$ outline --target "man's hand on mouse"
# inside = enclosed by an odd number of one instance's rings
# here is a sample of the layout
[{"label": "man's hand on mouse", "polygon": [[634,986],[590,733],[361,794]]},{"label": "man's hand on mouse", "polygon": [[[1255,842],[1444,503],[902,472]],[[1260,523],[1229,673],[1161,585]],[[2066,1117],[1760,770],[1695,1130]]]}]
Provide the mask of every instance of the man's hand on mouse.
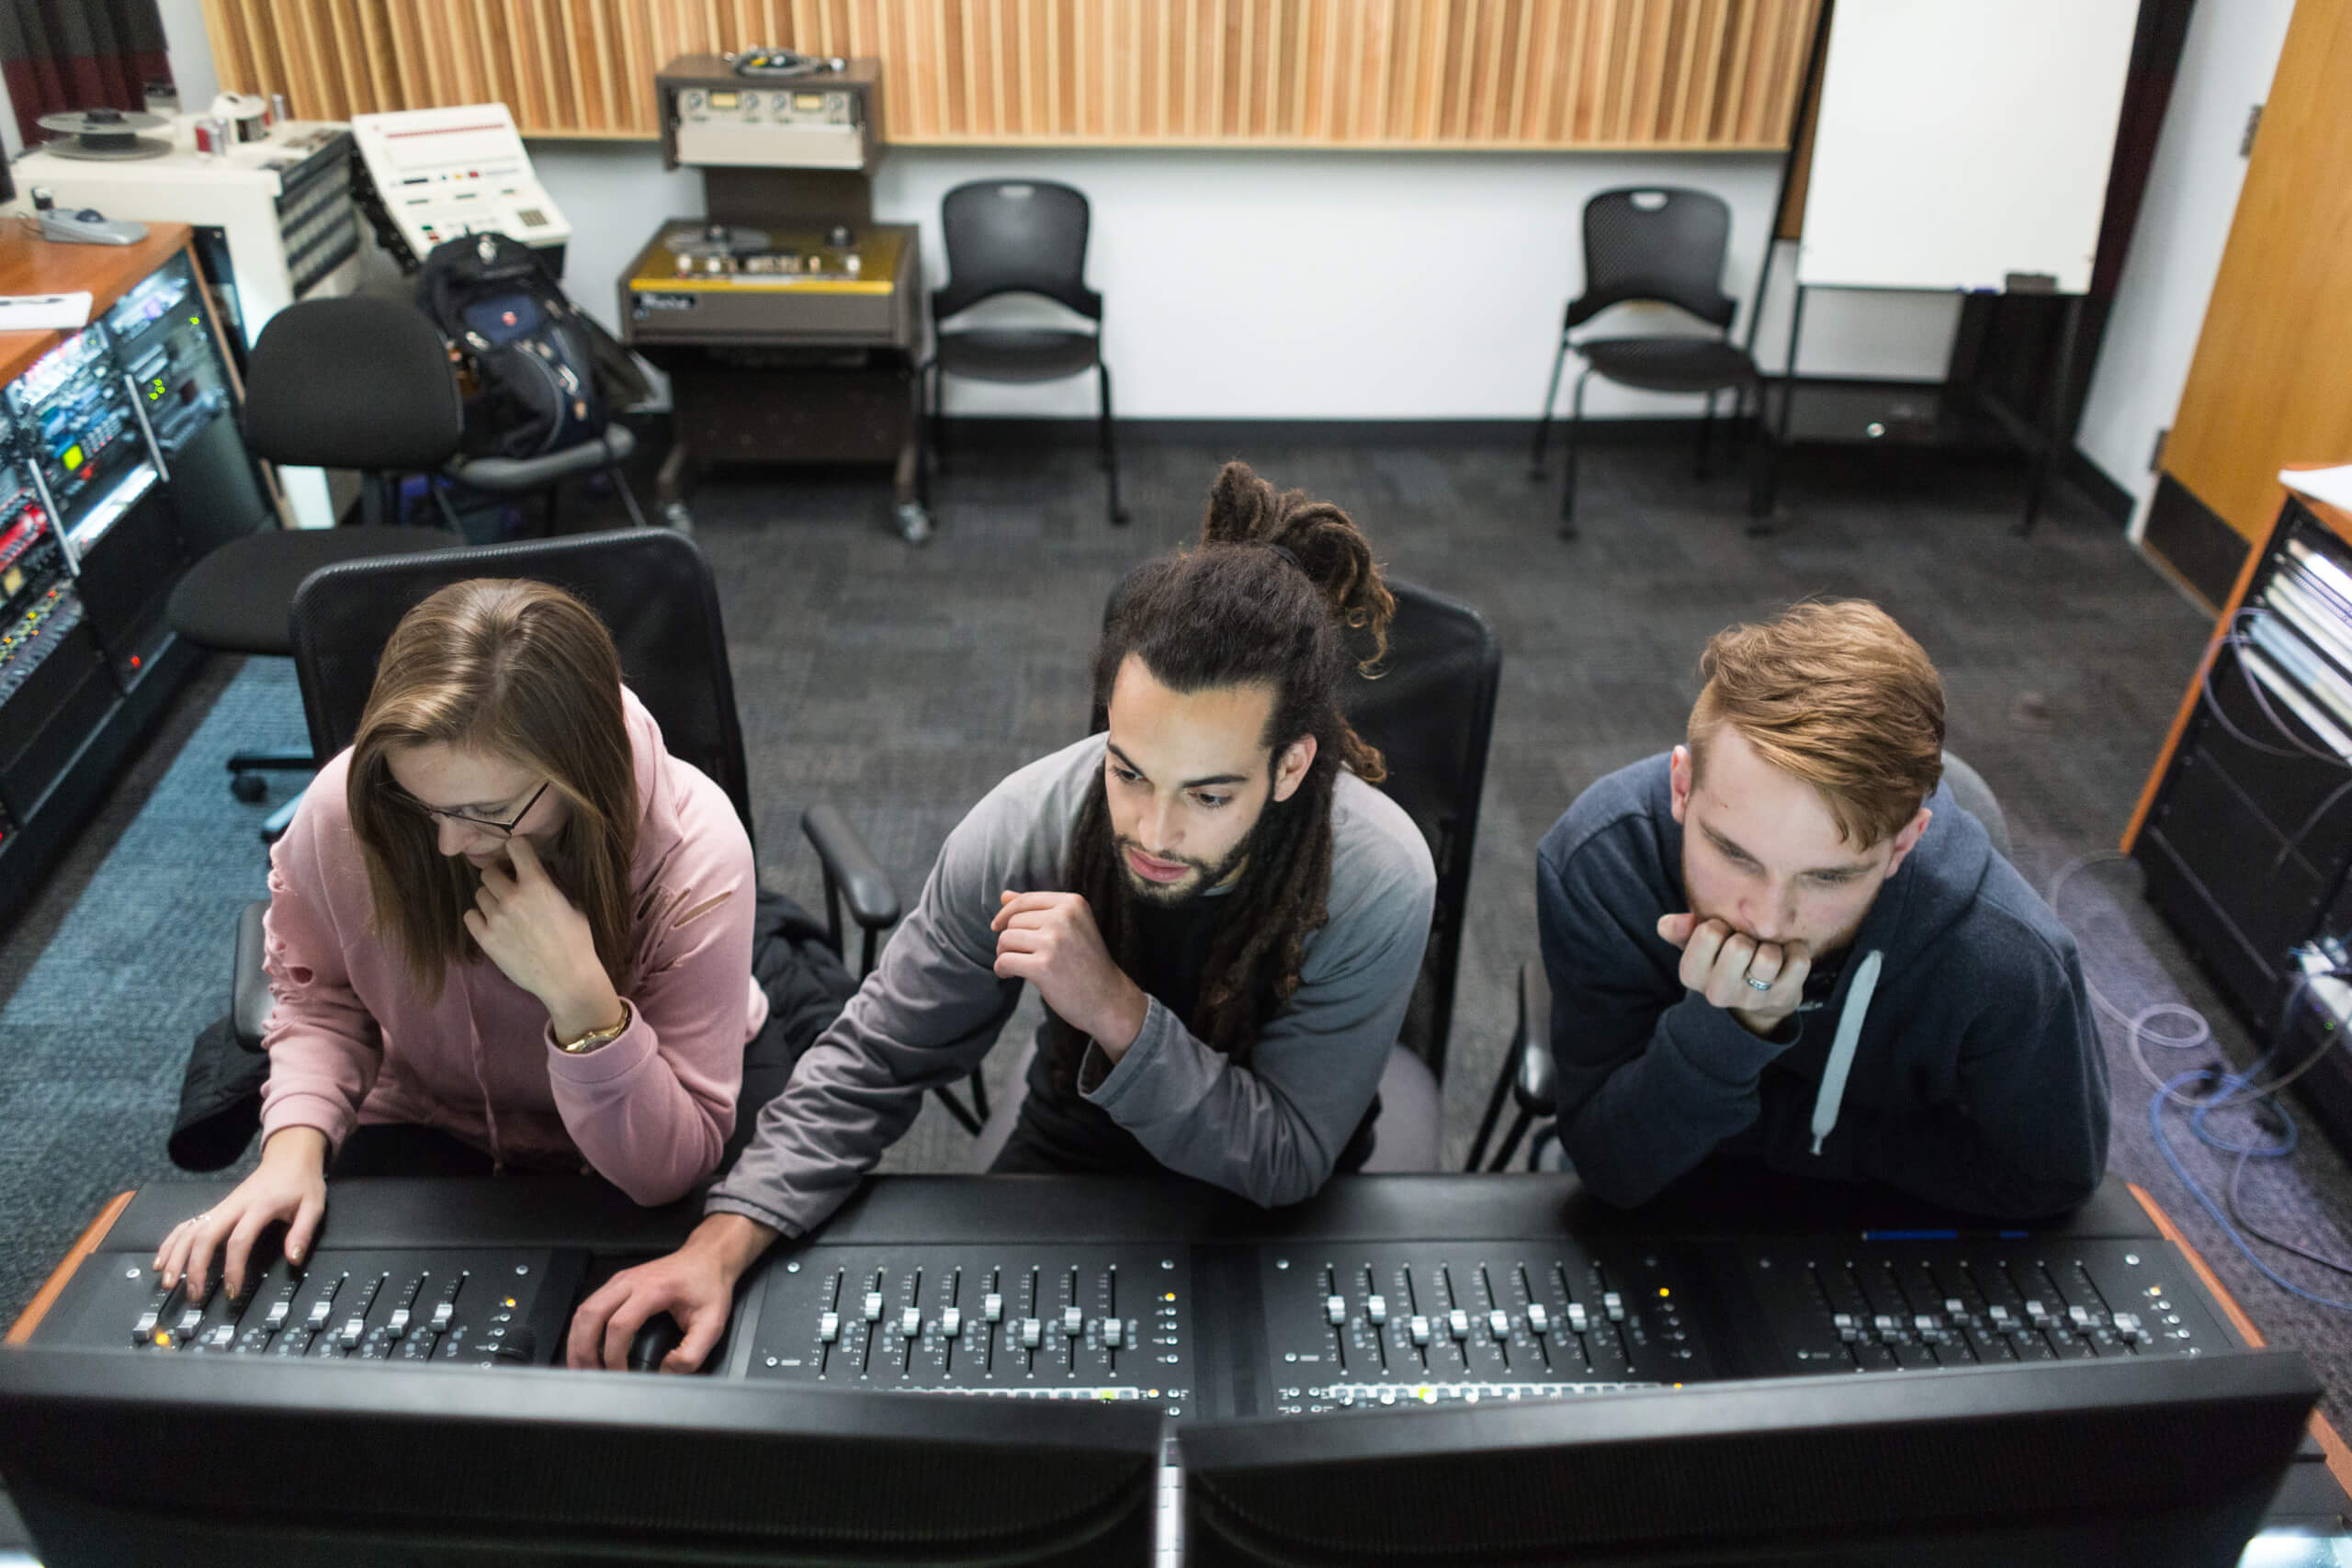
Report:
[{"label": "man's hand on mouse", "polygon": [[668,1374],[696,1371],[719,1339],[727,1325],[737,1280],[774,1240],[776,1233],[741,1216],[722,1213],[708,1216],[678,1251],[617,1274],[582,1302],[574,1314],[567,1343],[566,1364],[574,1369],[627,1371],[629,1348],[639,1328],[656,1314],[667,1312],[684,1330],[683,1341],[663,1359],[659,1370]]},{"label": "man's hand on mouse", "polygon": [[1663,915],[1656,924],[1658,936],[1682,952],[1679,974],[1682,985],[1729,1014],[1749,1032],[1762,1037],[1772,1035],[1799,1007],[1812,958],[1804,942],[1763,942],[1715,918],[1683,912]]}]

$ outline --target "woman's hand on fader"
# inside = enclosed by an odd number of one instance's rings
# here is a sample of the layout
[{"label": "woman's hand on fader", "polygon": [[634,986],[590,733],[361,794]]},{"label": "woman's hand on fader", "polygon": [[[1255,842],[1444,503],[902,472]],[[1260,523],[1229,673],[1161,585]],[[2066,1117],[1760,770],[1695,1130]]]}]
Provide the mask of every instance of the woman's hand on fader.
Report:
[{"label": "woman's hand on fader", "polygon": [[312,1127],[281,1127],[266,1141],[259,1167],[214,1207],[182,1222],[167,1234],[152,1265],[166,1289],[187,1279],[187,1296],[198,1300],[206,1294],[213,1258],[219,1254],[230,1296],[242,1297],[250,1282],[248,1265],[256,1239],[271,1224],[286,1223],[285,1257],[298,1266],[307,1256],[326,1208],[325,1135]]}]

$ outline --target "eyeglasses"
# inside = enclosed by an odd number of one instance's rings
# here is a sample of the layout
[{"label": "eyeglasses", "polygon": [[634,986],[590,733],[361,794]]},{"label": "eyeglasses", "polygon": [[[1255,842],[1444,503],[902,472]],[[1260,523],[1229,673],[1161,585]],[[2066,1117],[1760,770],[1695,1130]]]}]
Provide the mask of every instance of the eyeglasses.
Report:
[{"label": "eyeglasses", "polygon": [[543,783],[520,809],[511,818],[501,821],[475,816],[465,812],[430,807],[397,787],[387,791],[391,798],[407,807],[429,818],[438,818],[494,832],[503,837],[510,837],[552,784],[551,780]]}]

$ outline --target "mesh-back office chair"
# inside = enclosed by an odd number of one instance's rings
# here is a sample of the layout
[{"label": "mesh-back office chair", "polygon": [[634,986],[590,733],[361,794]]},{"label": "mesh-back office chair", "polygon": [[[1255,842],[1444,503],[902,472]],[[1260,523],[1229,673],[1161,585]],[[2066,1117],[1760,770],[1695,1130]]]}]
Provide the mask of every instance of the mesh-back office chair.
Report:
[{"label": "mesh-back office chair", "polygon": [[[1705,478],[1716,396],[1727,389],[1735,393],[1734,416],[1739,417],[1752,390],[1760,414],[1761,378],[1752,357],[1728,339],[1737,306],[1720,288],[1729,232],[1730,209],[1720,197],[1700,191],[1670,187],[1630,187],[1601,192],[1586,203],[1583,217],[1586,288],[1566,308],[1546,398],[1535,431],[1530,466],[1539,479],[1562,369],[1572,347],[1585,362],[1573,391],[1559,533],[1573,539],[1578,452],[1585,386],[1594,373],[1621,385],[1661,392],[1703,394],[1706,399],[1699,433],[1697,473]],[[1569,333],[1611,306],[1637,301],[1670,304],[1718,328],[1721,336],[1657,335],[1571,339]],[[1768,505],[1769,474],[1759,465],[1749,496],[1752,515]]]},{"label": "mesh-back office chair", "polygon": [[[341,565],[322,570],[301,584],[291,611],[294,650],[313,748],[324,758],[350,744],[370,690],[382,648],[401,617],[427,595],[454,582],[482,577],[526,577],[561,586],[594,610],[612,632],[628,682],[661,727],[667,750],[703,771],[723,788],[749,834],[753,831],[744,749],[715,585],[707,561],[691,540],[665,530],[625,530]],[[802,828],[819,854],[826,883],[830,938],[838,952],[843,946],[840,908],[844,900],[865,936],[864,965],[871,967],[879,933],[899,919],[899,901],[887,874],[838,809],[820,804],[804,812]],[[234,1006],[240,1040],[256,1046],[270,1009],[258,938],[264,903],[255,903],[240,919]]]},{"label": "mesh-back office chair", "polygon": [[[1419,978],[1380,1089],[1382,1108],[1368,1170],[1437,1169],[1442,1127],[1442,1080],[1450,1032],[1471,864],[1499,680],[1500,649],[1492,626],[1476,609],[1393,578],[1387,582],[1397,602],[1387,656],[1373,679],[1351,673],[1342,689],[1342,705],[1361,736],[1382,751],[1389,771],[1382,788],[1410,816],[1428,840],[1437,876],[1432,921]],[[999,1145],[1011,1129],[1014,1106],[989,1111],[980,1111],[991,1123],[983,1138]],[[1105,728],[1108,716],[1097,710],[1091,728]],[[951,1108],[966,1115],[946,1090]]]},{"label": "mesh-back office chair", "polygon": [[[1552,999],[1546,973],[1540,959],[1524,964],[1519,976],[1515,1031],[1473,1143],[1464,1169],[1478,1171],[1507,1097],[1516,1102],[1514,1120],[1487,1168],[1504,1170],[1532,1123],[1556,1117],[1555,1061],[1551,1042]],[[1944,778],[1957,804],[1984,826],[1996,852],[2006,859],[2010,857],[2011,841],[2004,812],[1988,784],[1972,766],[1948,750],[1943,753]],[[1556,1127],[1547,1126],[1529,1147],[1529,1166],[1532,1169],[1544,1141],[1556,1134]]]},{"label": "mesh-back office chair", "polygon": [[[943,200],[943,227],[950,275],[947,284],[932,293],[934,350],[918,374],[928,373],[923,475],[944,453],[941,378],[945,376],[1012,383],[1046,382],[1093,372],[1098,382],[1098,457],[1108,481],[1108,517],[1114,525],[1129,520],[1120,504],[1110,374],[1102,355],[1102,297],[1085,285],[1083,273],[1091,214],[1086,197],[1071,186],[1046,181],[1007,179],[969,183],[952,189]],[[987,300],[1011,294],[1034,294],[1054,301],[1095,323],[1092,333],[1056,328],[996,326],[949,328],[950,319]]]},{"label": "mesh-back office chair", "polygon": [[[247,371],[243,423],[246,446],[258,457],[280,464],[360,469],[371,516],[382,489],[402,474],[436,471],[457,453],[462,430],[462,405],[442,337],[423,315],[405,304],[366,297],[297,302],[270,318],[254,348]],[[209,553],[183,577],[168,600],[167,617],[175,634],[206,649],[287,658],[292,651],[288,609],[301,581],[320,567],[357,558],[442,549],[460,542],[451,529],[366,525],[355,527],[270,530],[234,539]],[[311,751],[237,751],[227,762],[238,798],[257,802],[266,787],[258,770],[311,771],[317,762]],[[264,826],[264,839],[274,839],[291,818],[290,800]]]}]

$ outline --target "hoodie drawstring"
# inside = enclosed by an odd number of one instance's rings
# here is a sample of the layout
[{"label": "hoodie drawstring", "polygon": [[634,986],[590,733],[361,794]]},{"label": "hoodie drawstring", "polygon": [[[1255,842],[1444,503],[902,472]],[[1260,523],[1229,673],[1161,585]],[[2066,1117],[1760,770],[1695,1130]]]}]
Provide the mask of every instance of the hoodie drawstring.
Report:
[{"label": "hoodie drawstring", "polygon": [[1838,1022],[1811,1117],[1812,1156],[1820,1156],[1824,1142],[1838,1122],[1845,1089],[1865,1017],[1883,965],[1883,950],[1872,950],[1861,960],[1853,977]]}]

